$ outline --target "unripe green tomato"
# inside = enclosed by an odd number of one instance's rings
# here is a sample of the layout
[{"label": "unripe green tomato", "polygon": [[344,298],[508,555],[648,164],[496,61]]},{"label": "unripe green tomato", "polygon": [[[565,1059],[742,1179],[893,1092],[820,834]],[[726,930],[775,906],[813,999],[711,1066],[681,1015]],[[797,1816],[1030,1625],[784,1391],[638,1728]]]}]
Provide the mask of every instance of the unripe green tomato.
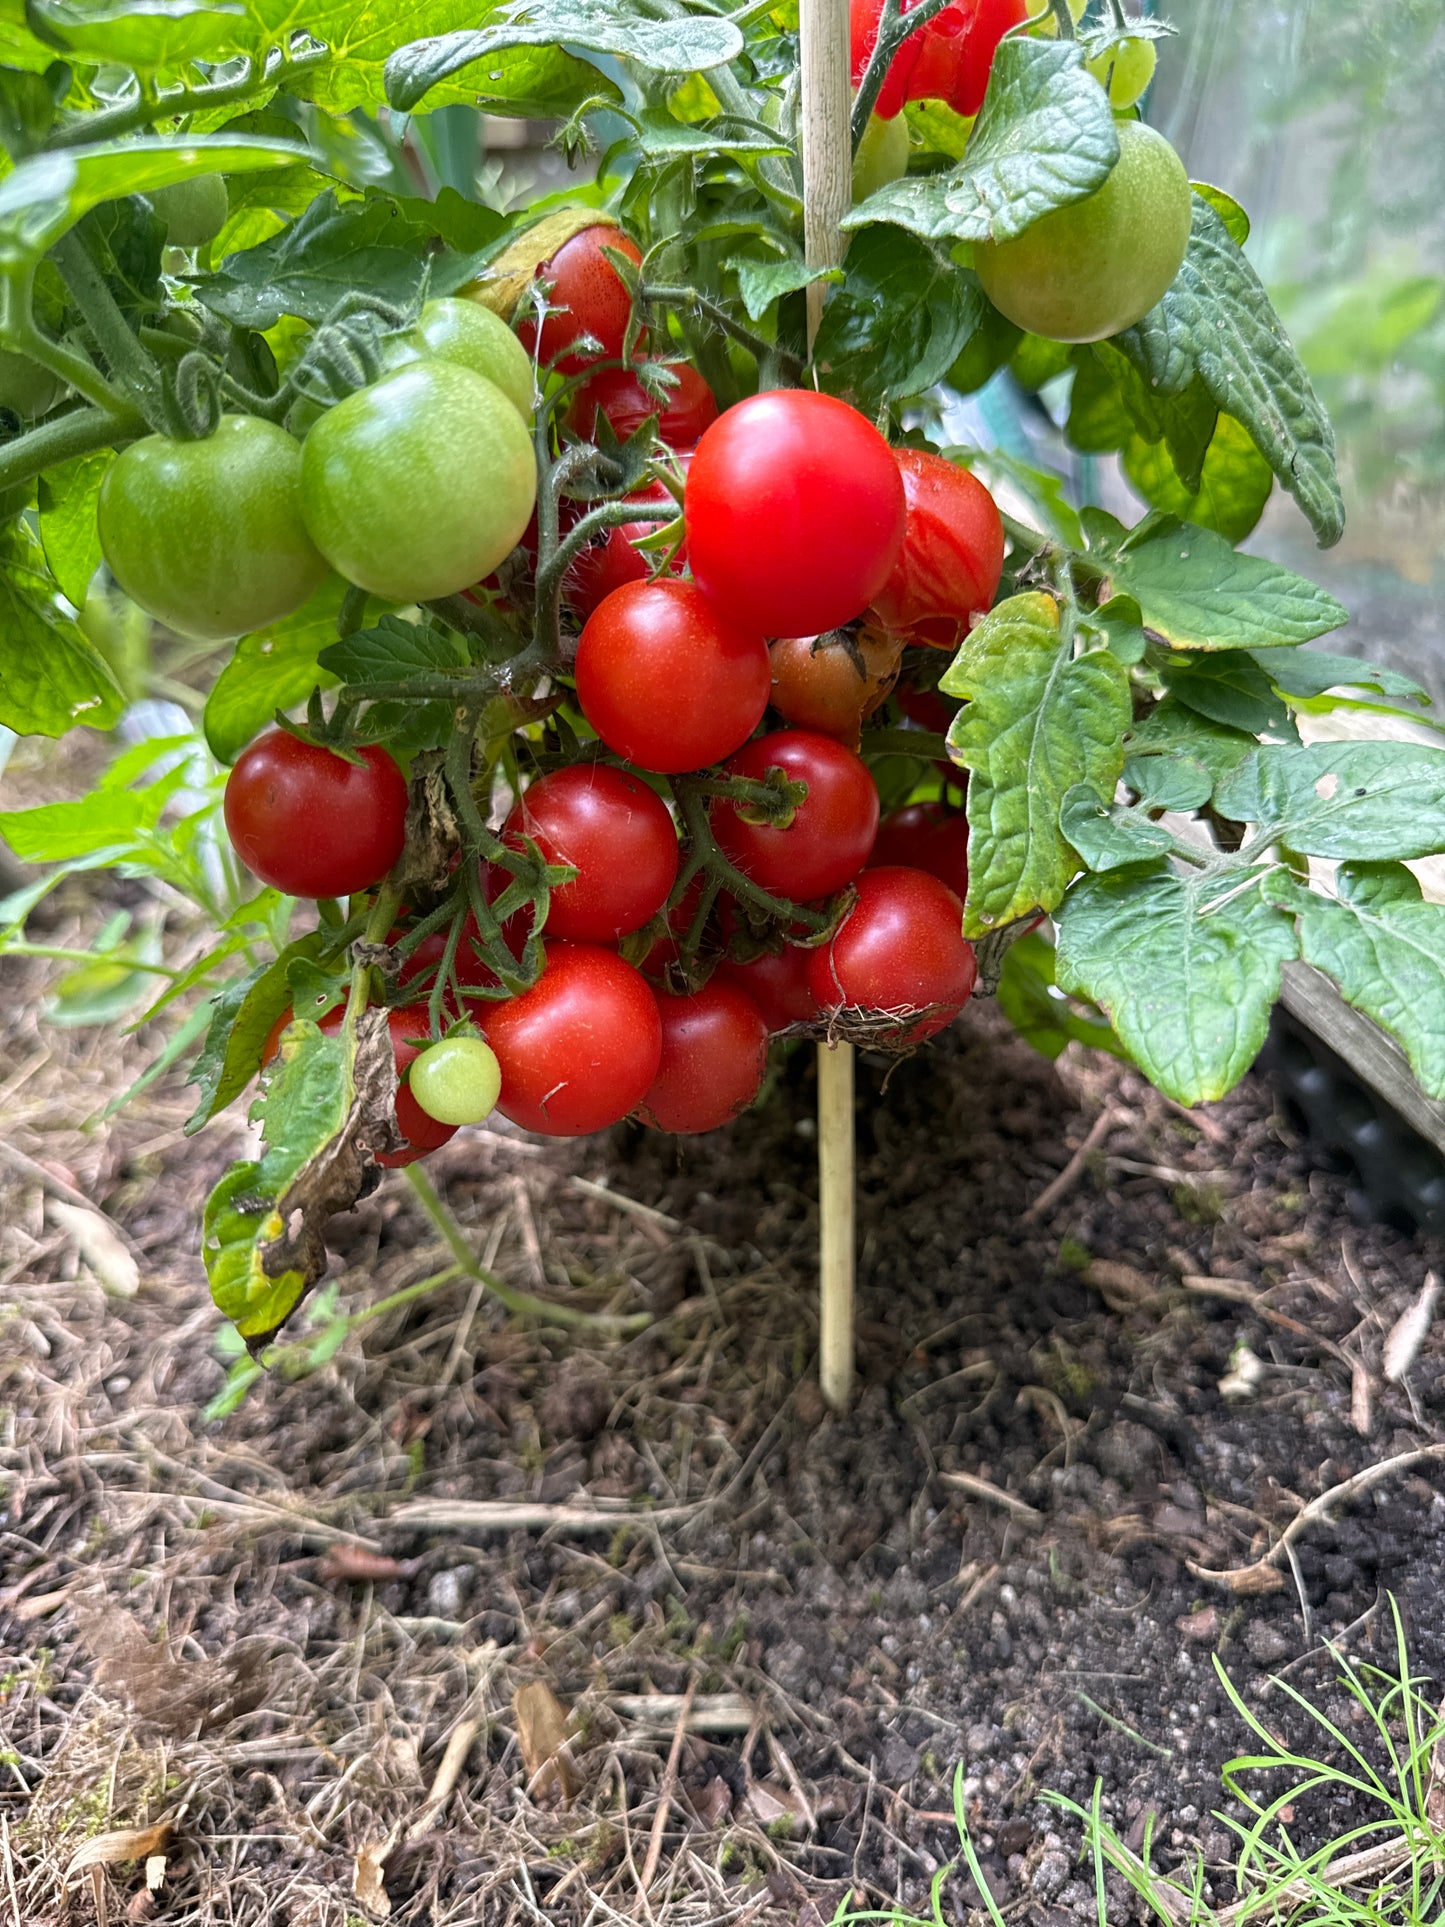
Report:
[{"label": "unripe green tomato", "polygon": [[536,502],[536,464],[531,435],[511,402],[493,382],[455,363],[429,358],[412,362],[341,401],[310,429],[302,448],[302,508],[308,530],[320,551],[350,582],[390,601],[418,602],[454,593],[489,575],[521,539]]},{"label": "unripe green tomato", "polygon": [[295,610],[327,576],[327,565],[306,533],[300,499],[302,449],[283,429],[256,416],[226,415],[212,437],[182,443],[157,434],[127,446],[107,471],[97,503],[102,554],[123,591],[144,609],[182,634],[215,640],[249,633]]},{"label": "unripe green tomato", "polygon": [[514,332],[502,318],[475,301],[445,296],[426,302],[414,327],[388,338],[381,353],[388,372],[428,356],[465,367],[494,383],[514,405],[525,422],[530,425],[535,401],[531,359]]},{"label": "unripe green tomato", "polygon": [[901,177],[907,170],[910,143],[907,118],[901,113],[890,119],[881,119],[877,114],[871,115],[853,160],[852,177],[852,197],[855,204]]},{"label": "unripe green tomato", "polygon": [[147,196],[157,214],[166,222],[166,244],[187,249],[202,246],[215,238],[225,225],[229,212],[228,190],[223,176],[217,173],[203,173],[163,188],[152,190]]},{"label": "unripe green tomato", "polygon": [[[1075,25],[1079,23],[1087,9],[1090,0],[1069,0],[1069,9]],[[1036,30],[1044,36],[1053,37],[1057,35],[1057,21],[1051,10],[1048,16]]]},{"label": "unripe green tomato", "polygon": [[1112,107],[1124,110],[1138,102],[1153,79],[1157,62],[1157,46],[1152,39],[1130,38],[1121,42],[1109,52],[1085,63],[1088,71],[1106,87]]},{"label": "unripe green tomato", "polygon": [[492,1112],[500,1095],[502,1079],[499,1061],[489,1045],[480,1037],[454,1036],[431,1045],[412,1062],[408,1078],[411,1094],[422,1111],[439,1123],[457,1126],[480,1123]]},{"label": "unripe green tomato", "polygon": [[1114,335],[1136,323],[1157,304],[1174,280],[1183,261],[1191,226],[1193,197],[1180,157],[1162,136],[1140,122],[1119,123],[1120,159],[1101,187],[1089,196],[1046,214],[1013,239],[976,244],[973,265],[993,306],[1025,331],[1063,342],[1091,342]]},{"label": "unripe green tomato", "polygon": [[0,405],[11,410],[23,420],[32,420],[46,414],[61,396],[65,385],[58,375],[22,354],[0,350]]}]

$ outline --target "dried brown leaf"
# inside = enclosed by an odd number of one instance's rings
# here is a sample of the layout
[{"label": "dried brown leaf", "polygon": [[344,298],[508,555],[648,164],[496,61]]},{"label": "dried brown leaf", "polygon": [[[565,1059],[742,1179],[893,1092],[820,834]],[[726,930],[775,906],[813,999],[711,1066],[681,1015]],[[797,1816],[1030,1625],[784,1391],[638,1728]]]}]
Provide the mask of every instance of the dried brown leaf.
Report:
[{"label": "dried brown leaf", "polygon": [[163,1855],[170,1841],[173,1829],[168,1821],[140,1829],[120,1829],[97,1836],[83,1844],[72,1858],[66,1870],[66,1880],[88,1868],[113,1866]]},{"label": "dried brown leaf", "polygon": [[391,1581],[406,1576],[407,1566],[394,1558],[342,1540],[328,1547],[317,1562],[317,1577],[325,1583],[340,1582],[358,1583]]},{"label": "dried brown leaf", "polygon": [[1383,1369],[1386,1380],[1391,1384],[1401,1382],[1414,1362],[1429,1331],[1440,1289],[1440,1280],[1432,1272],[1427,1277],[1418,1295],[1395,1322],[1385,1340],[1383,1351]]},{"label": "dried brown leaf", "polygon": [[96,1661],[94,1677],[97,1688],[125,1701],[142,1720],[164,1732],[180,1737],[192,1737],[216,1730],[262,1703],[266,1695],[268,1670],[261,1649],[254,1645],[238,1646],[222,1657],[197,1660],[175,1660],[162,1641],[153,1640],[133,1616],[117,1609],[79,1617],[82,1640]]},{"label": "dried brown leaf", "polygon": [[353,1870],[353,1894],[357,1902],[378,1918],[388,1918],[392,1912],[392,1903],[384,1885],[385,1865],[394,1843],[392,1837],[380,1843],[365,1843],[356,1853]]},{"label": "dried brown leaf", "polygon": [[103,1289],[115,1297],[134,1297],[142,1280],[139,1265],[117,1228],[98,1210],[85,1208],[51,1197],[46,1202],[46,1213],[66,1237]]},{"label": "dried brown leaf", "polygon": [[559,1791],[564,1800],[570,1800],[580,1788],[580,1778],[568,1752],[569,1714],[546,1681],[533,1681],[521,1685],[514,1694],[513,1707],[529,1792],[537,1800]]}]

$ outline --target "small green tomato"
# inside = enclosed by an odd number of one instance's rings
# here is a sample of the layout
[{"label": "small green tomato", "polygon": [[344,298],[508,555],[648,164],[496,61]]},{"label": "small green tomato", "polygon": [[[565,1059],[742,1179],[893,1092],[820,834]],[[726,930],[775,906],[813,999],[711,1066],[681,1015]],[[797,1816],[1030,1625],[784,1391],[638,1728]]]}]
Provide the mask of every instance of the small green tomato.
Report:
[{"label": "small green tomato", "polygon": [[216,237],[225,225],[229,212],[228,190],[223,175],[203,172],[166,187],[150,191],[147,197],[158,215],[166,222],[166,244],[189,249],[204,245]]},{"label": "small green tomato", "polygon": [[502,1079],[497,1057],[487,1043],[480,1037],[457,1035],[431,1045],[412,1062],[408,1078],[411,1094],[422,1111],[439,1123],[456,1126],[480,1123],[491,1113],[500,1095]]},{"label": "small green tomato", "polygon": [[855,204],[903,176],[907,170],[909,154],[909,130],[906,117],[901,113],[890,119],[881,119],[876,113],[870,117],[854,158],[852,172],[852,197]]},{"label": "small green tomato", "polygon": [[1107,89],[1111,105],[1116,109],[1126,109],[1139,101],[1152,81],[1157,63],[1157,51],[1154,40],[1130,37],[1121,42],[1109,52],[1085,63],[1089,72]]}]

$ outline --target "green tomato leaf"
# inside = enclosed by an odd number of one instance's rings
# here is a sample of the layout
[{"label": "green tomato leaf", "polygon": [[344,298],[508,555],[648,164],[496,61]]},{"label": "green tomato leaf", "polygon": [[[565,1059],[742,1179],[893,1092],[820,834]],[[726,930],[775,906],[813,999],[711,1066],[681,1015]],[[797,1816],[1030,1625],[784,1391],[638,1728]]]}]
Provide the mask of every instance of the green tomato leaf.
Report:
[{"label": "green tomato leaf", "polygon": [[1075,368],[1067,430],[1071,442],[1086,452],[1107,452],[1126,449],[1133,443],[1165,444],[1174,469],[1192,491],[1199,487],[1206,454],[1216,430],[1218,409],[1202,381],[1193,378],[1176,396],[1155,393],[1124,354],[1109,342],[1073,350]]},{"label": "green tomato leaf", "polygon": [[1138,794],[1141,807],[1187,813],[1202,808],[1211,798],[1215,777],[1203,761],[1186,755],[1164,753],[1126,756],[1123,774],[1125,783]]},{"label": "green tomato leaf", "polygon": [[939,683],[944,692],[966,699],[949,734],[950,756],[972,772],[968,793],[970,875],[964,927],[974,937],[1040,908],[1051,911],[1062,899],[1078,863],[1058,824],[1063,796],[1079,782],[1111,795],[1123,762],[1122,738],[1131,718],[1127,667],[1106,647],[1073,657],[1073,638],[1061,635],[1059,605],[1051,596],[1030,592],[1002,602],[974,629]]},{"label": "green tomato leaf", "polygon": [[1248,756],[1216,792],[1216,807],[1227,820],[1257,825],[1256,845],[1279,841],[1301,854],[1343,860],[1411,859],[1445,852],[1445,750],[1399,742],[1342,742],[1304,746],[1266,745]]},{"label": "green tomato leaf", "polygon": [[305,1019],[288,1028],[275,1067],[251,1115],[262,1124],[265,1148],[261,1160],[233,1167],[207,1200],[203,1228],[203,1254],[214,1300],[255,1352],[279,1328],[326,1266],[325,1226],[334,1213],[351,1208],[359,1196],[374,1153],[392,1145],[395,1068],[385,1010],[373,1008],[362,1013],[353,1035],[348,1026],[330,1036]]},{"label": "green tomato leaf", "polygon": [[861,233],[849,248],[844,286],[834,292],[824,311],[814,353],[831,391],[849,394],[866,409],[921,394],[943,379],[981,323],[989,306],[974,276],[957,268],[942,251],[896,228],[880,224]]},{"label": "green tomato leaf", "polygon": [[1297,729],[1288,707],[1253,657],[1245,651],[1227,650],[1170,657],[1159,669],[1166,692],[1210,720],[1256,736],[1267,734],[1297,739]]},{"label": "green tomato leaf", "polygon": [[1445,1098],[1445,905],[1423,901],[1418,880],[1400,863],[1343,864],[1336,876],[1334,898],[1306,889],[1284,871],[1269,879],[1269,895],[1295,916],[1301,957],[1333,980],[1348,1003],[1375,1020],[1398,1040],[1423,1088],[1434,1098]]},{"label": "green tomato leaf", "polygon": [[88,0],[29,0],[28,18],[33,28],[74,59],[90,65],[112,64],[148,73],[160,69],[173,73],[199,60],[215,61],[243,50],[249,38],[245,8],[231,0]]},{"label": "green tomato leaf", "polygon": [[147,200],[139,196],[104,202],[84,216],[76,228],[121,310],[137,324],[154,316],[163,301],[161,267],[165,241],[165,225]]},{"label": "green tomato leaf", "polygon": [[744,307],[750,318],[757,322],[781,296],[800,290],[820,279],[836,280],[841,278],[838,270],[811,268],[796,259],[765,261],[739,257],[725,263],[726,268],[735,272]]},{"label": "green tomato leaf", "polygon": [[33,266],[94,206],[132,194],[144,194],[203,172],[239,173],[294,165],[305,153],[295,144],[260,138],[170,139],[146,135],[119,142],[59,150],[24,159],[0,183],[0,268],[11,272]]},{"label": "green tomato leaf", "polygon": [[1249,215],[1243,207],[1222,189],[1203,182],[1192,182],[1191,186],[1195,195],[1206,201],[1219,217],[1233,240],[1242,249],[1249,237],[1251,226]]},{"label": "green tomato leaf", "polygon": [[1050,1060],[1056,1059],[1071,1041],[1127,1059],[1128,1054],[1112,1029],[1092,1006],[1067,999],[1056,987],[1054,946],[1036,931],[1015,940],[1007,952],[996,994],[999,1008],[1025,1041]]},{"label": "green tomato leaf", "polygon": [[1221,411],[1237,419],[1248,431],[1283,487],[1296,498],[1323,547],[1335,543],[1343,532],[1344,512],[1336,470],[1334,434],[1302,363],[1288,339],[1262,285],[1216,209],[1196,192],[1190,241],[1183,266],[1158,308],[1116,339],[1157,393],[1179,394],[1197,372]]},{"label": "green tomato leaf", "polygon": [[713,68],[735,59],[744,47],[741,33],[731,21],[713,16],[684,16],[660,19],[610,0],[521,0],[486,27],[443,34],[403,46],[387,60],[385,70],[386,97],[392,106],[410,112],[436,85],[475,63],[519,47],[559,45],[626,59],[652,72],[681,74]]},{"label": "green tomato leaf", "polygon": [[1359,659],[1316,649],[1255,649],[1250,652],[1283,695],[1311,699],[1336,688],[1361,688],[1428,706],[1431,700],[1426,691],[1412,679],[1390,669]]},{"label": "green tomato leaf", "polygon": [[792,151],[780,136],[771,140],[745,125],[735,133],[727,133],[719,126],[715,101],[706,124],[694,124],[677,118],[674,112],[657,108],[644,109],[636,118],[637,143],[648,156],[664,159],[686,154],[717,155],[728,154],[785,155]]},{"label": "green tomato leaf", "polygon": [[412,623],[395,616],[383,616],[374,627],[359,630],[341,641],[331,641],[320,656],[321,667],[345,685],[363,689],[369,684],[393,682],[399,677],[421,672],[461,672],[468,664],[455,637],[430,623]]},{"label": "green tomato leaf", "polygon": [[941,451],[948,457],[975,472],[992,490],[1004,485],[1017,491],[1037,521],[1037,525],[1057,542],[1070,549],[1082,550],[1086,543],[1080,516],[1069,501],[1060,475],[1036,467],[1002,449],[978,449],[956,446]]},{"label": "green tomato leaf", "polygon": [[1191,491],[1179,474],[1166,446],[1134,437],[1124,445],[1122,464],[1127,479],[1148,504],[1178,516],[1182,521],[1213,530],[1232,544],[1245,540],[1257,524],[1274,486],[1273,470],[1242,425],[1221,414],[1205,453],[1197,486]]},{"label": "green tomato leaf", "polygon": [[1066,791],[1060,810],[1060,828],[1065,839],[1092,872],[1105,872],[1140,863],[1153,863],[1174,849],[1173,835],[1138,812],[1105,800],[1093,786],[1083,782]]},{"label": "green tomato leaf", "polygon": [[39,479],[39,533],[47,565],[64,595],[76,609],[82,609],[93,577],[102,560],[96,508],[101,483],[114,456],[110,449],[79,456],[44,472]]},{"label": "green tomato leaf", "polygon": [[1104,636],[1109,646],[1122,662],[1132,666],[1142,661],[1147,651],[1148,641],[1142,622],[1142,615],[1138,605],[1131,597],[1117,594],[1103,603],[1088,617],[1089,624]]},{"label": "green tomato leaf", "polygon": [[1118,140],[1106,93],[1084,69],[1082,53],[1073,43],[1011,37],[1001,43],[994,57],[988,91],[961,162],[945,173],[905,177],[872,194],[842,220],[845,230],[882,222],[906,228],[926,239],[1001,240],[1013,237],[1052,210],[1083,198],[1101,186],[1120,156]]},{"label": "green tomato leaf", "polygon": [[337,576],[328,577],[299,610],[241,639],[206,700],[203,718],[205,737],[213,755],[222,763],[231,764],[243,748],[271,722],[278,710],[284,712],[308,699],[314,687],[330,688],[334,679],[317,664],[321,652],[335,640],[337,620],[346,586]]},{"label": "green tomato leaf", "polygon": [[1206,650],[1299,643],[1341,627],[1349,614],[1327,591],[1264,558],[1238,553],[1218,534],[1169,517],[1150,518],[1113,562],[1112,587],[1130,594],[1140,606],[1145,626],[1178,649]]},{"label": "green tomato leaf", "polygon": [[289,969],[297,958],[315,959],[322,947],[322,933],[313,931],[285,948],[276,958],[227,983],[211,1001],[205,1044],[185,1080],[199,1088],[196,1110],[185,1126],[186,1134],[193,1134],[235,1099],[251,1082],[259,1068],[261,1051],[271,1027],[293,1001]]},{"label": "green tomato leaf", "polygon": [[106,730],[118,720],[126,699],[108,665],[71,617],[62,613],[40,544],[21,520],[0,531],[0,722],[19,733],[59,737],[79,723]]},{"label": "green tomato leaf", "polygon": [[1180,876],[1162,866],[1152,873],[1120,872],[1086,878],[1069,895],[1058,917],[1058,982],[1067,991],[1090,997],[1105,1012],[1134,1061],[1158,1088],[1181,1103],[1190,1104],[1221,1098],[1251,1066],[1265,1040],[1271,1007],[1279,993],[1281,964],[1298,954],[1292,921],[1264,896],[1258,877],[1242,883],[1238,873]]},{"label": "green tomato leaf", "polygon": [[[1146,717],[1132,727],[1125,741],[1129,758],[1143,760],[1159,756],[1183,756],[1206,768],[1215,782],[1227,777],[1259,746],[1252,734],[1212,721],[1168,695]],[[1143,787],[1134,777],[1128,777],[1132,787]]]}]

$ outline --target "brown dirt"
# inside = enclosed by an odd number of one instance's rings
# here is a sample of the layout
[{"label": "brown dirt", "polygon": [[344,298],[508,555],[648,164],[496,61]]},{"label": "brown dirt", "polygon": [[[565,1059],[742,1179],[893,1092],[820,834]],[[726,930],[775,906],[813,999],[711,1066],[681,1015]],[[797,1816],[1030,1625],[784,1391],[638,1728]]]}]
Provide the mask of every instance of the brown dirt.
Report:
[{"label": "brown dirt", "polygon": [[[1152,1810],[1166,1866],[1196,1844],[1222,1863],[1218,1768],[1244,1741],[1211,1659],[1285,1732],[1293,1716],[1269,1670],[1335,1704],[1325,1637],[1367,1657],[1388,1651],[1386,1591],[1399,1596],[1419,1673],[1445,1664],[1438,1578],[1445,1500],[1437,1467],[1407,1468],[1299,1539],[1277,1592],[1240,1597],[1190,1570],[1247,1565],[1304,1503],[1363,1466],[1445,1438],[1445,1344],[1431,1334],[1401,1385],[1384,1383],[1382,1341],[1439,1252],[1348,1218],[1344,1180],[1316,1173],[1258,1081],[1193,1122],[1112,1063],[1043,1064],[983,1009],[913,1062],[860,1064],[861,1388],[847,1418],[826,1417],[817,1392],[810,1053],[792,1052],[761,1109],[731,1131],[680,1143],[630,1128],[575,1145],[463,1133],[428,1168],[496,1272],[518,1287],[657,1321],[625,1342],[511,1323],[465,1278],[445,1284],[350,1334],[332,1359],[302,1377],[276,1373],[225,1421],[200,1417],[225,1377],[195,1241],[203,1194],[238,1145],[242,1121],[184,1140],[185,1094],[163,1081],[106,1128],[86,1124],[143,1058],[93,1033],[45,1031],[36,1012],[48,965],[0,971],[0,1132],[114,1215],[143,1261],[137,1296],[107,1296],[30,1177],[0,1162],[0,1889],[26,1927],[96,1914],[177,1923],[337,1923],[378,1917],[352,1887],[375,1848],[397,1922],[824,1922],[844,1897],[925,1905],[929,1878],[955,1851],[949,1784],[957,1762],[985,1867],[1011,1916],[1060,1926],[1094,1917],[1073,1834],[1039,1794],[1103,1789],[1105,1811],[1136,1839]],[[337,1229],[336,1295],[353,1312],[442,1268],[447,1257],[403,1181],[394,1177]],[[628,1505],[631,1516],[590,1532],[559,1514],[545,1531],[408,1524],[418,1499]],[[169,1819],[175,1835],[151,1912],[139,1866],[64,1874],[88,1837]],[[1108,1105],[1118,1109],[1069,1192],[1035,1221],[1024,1215]],[[576,1710],[564,1759],[548,1758],[537,1720],[551,1702],[531,1684]],[[458,1729],[465,1749],[455,1791],[427,1826],[427,1791]],[[667,1765],[686,1692],[731,1730],[688,1733]],[[1248,1397],[1220,1393],[1241,1343],[1261,1362]],[[977,1895],[950,1876],[943,1905],[960,1922]]]}]

